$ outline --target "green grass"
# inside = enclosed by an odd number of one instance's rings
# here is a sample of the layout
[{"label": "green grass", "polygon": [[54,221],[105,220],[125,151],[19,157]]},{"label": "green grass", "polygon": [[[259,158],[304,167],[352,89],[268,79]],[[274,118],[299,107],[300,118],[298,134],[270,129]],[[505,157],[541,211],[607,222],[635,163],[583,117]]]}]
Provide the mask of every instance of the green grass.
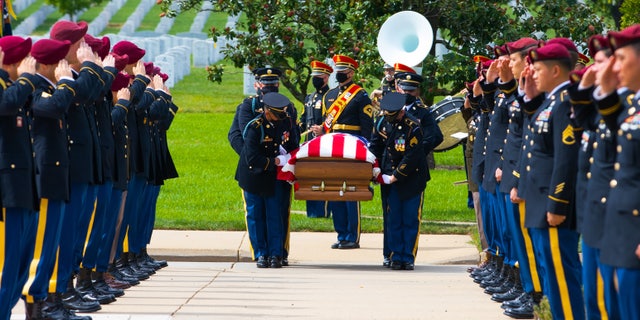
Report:
[{"label": "green grass", "polygon": [[187,10],[189,11],[182,12],[175,18],[174,23],[171,28],[169,32],[170,34],[174,34],[185,32],[189,32],[192,24],[195,17],[199,11],[197,10]]},{"label": "green grass", "polygon": [[225,13],[217,12],[211,12],[205,24],[205,28],[201,31],[208,34],[211,28],[211,27],[215,27],[219,30],[225,27],[228,17],[229,16]]},{"label": "green grass", "polygon": [[153,5],[138,27],[137,31],[154,31],[160,20],[161,7],[157,5]]},{"label": "green grass", "polygon": [[17,15],[18,18],[17,21],[13,21],[12,23],[17,26],[23,20],[31,15],[40,9],[40,7],[44,5],[44,0],[38,0],[33,2],[30,6],[26,8],[18,14]]},{"label": "green grass", "polygon": [[128,0],[115,15],[113,15],[106,27],[101,34],[108,34],[110,33],[115,34],[119,33],[121,28],[131,13],[134,12],[138,5],[140,4],[141,0]]},{"label": "green grass", "polygon": [[62,15],[63,14],[56,10],[48,16],[47,17],[44,22],[39,25],[32,33],[34,35],[43,35],[50,31],[50,30],[54,23],[58,21],[62,16]]},{"label": "green grass", "polygon": [[78,19],[78,21],[85,21],[89,23],[90,22],[94,20],[103,10],[109,2],[110,1],[104,1],[99,4],[96,5],[92,5],[92,7],[86,10]]}]

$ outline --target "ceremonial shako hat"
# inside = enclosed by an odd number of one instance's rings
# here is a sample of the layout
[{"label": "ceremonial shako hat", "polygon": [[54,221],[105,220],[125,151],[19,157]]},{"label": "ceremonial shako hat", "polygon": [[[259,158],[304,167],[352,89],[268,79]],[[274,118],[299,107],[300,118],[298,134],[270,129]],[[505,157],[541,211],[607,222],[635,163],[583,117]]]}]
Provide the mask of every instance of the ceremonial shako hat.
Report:
[{"label": "ceremonial shako hat", "polygon": [[506,45],[501,45],[503,46],[495,46],[494,49],[494,55],[496,59],[501,56],[508,55],[509,53],[506,47]]},{"label": "ceremonial shako hat", "polygon": [[32,42],[31,38],[24,38],[17,36],[5,36],[0,38],[0,47],[4,53],[4,59],[2,62],[3,64],[8,65],[14,64],[19,62],[23,59],[28,55],[30,51],[32,46]]},{"label": "ceremonial shako hat", "polygon": [[543,45],[559,44],[565,47],[568,51],[573,52],[578,52],[578,50],[574,43],[570,39],[561,37],[559,38],[554,38],[549,40]]},{"label": "ceremonial shako hat", "polygon": [[532,38],[528,37],[524,37],[516,41],[507,43],[506,46],[508,53],[511,54],[535,47],[537,46],[538,42],[538,41]]},{"label": "ceremonial shako hat", "polygon": [[324,75],[324,74],[329,75],[333,72],[333,68],[329,65],[320,61],[315,60],[311,62],[311,66],[312,70],[311,72],[311,76],[315,76]]},{"label": "ceremonial shako hat", "polygon": [[83,38],[87,31],[88,27],[87,23],[83,21],[76,23],[71,21],[63,20],[55,23],[52,28],[50,34],[50,38],[53,39],[62,41],[63,40],[69,40],[72,44],[75,43]]},{"label": "ceremonial shako hat", "polygon": [[529,53],[529,58],[530,56],[532,62],[550,60],[555,60],[570,59],[570,54],[566,47],[560,44],[556,43],[557,44],[548,44],[536,49],[532,49]]},{"label": "ceremonial shako hat", "polygon": [[72,43],[68,40],[60,41],[52,39],[42,39],[33,44],[31,50],[31,54],[38,63],[46,65],[50,65],[57,64],[61,60],[65,58]]},{"label": "ceremonial shako hat", "polygon": [[122,72],[118,72],[111,86],[111,90],[114,91],[118,91],[129,86],[130,78],[128,74]]},{"label": "ceremonial shako hat", "polygon": [[636,24],[625,29],[619,32],[612,31],[608,33],[609,44],[614,51],[618,49],[627,45],[636,43],[640,41],[640,24]]},{"label": "ceremonial shako hat", "polygon": [[396,77],[398,84],[398,85],[401,89],[409,91],[414,90],[415,90],[419,87],[423,80],[421,76],[414,73],[404,72],[406,73],[401,73],[397,76]]},{"label": "ceremonial shako hat", "polygon": [[252,71],[255,76],[256,80],[264,84],[274,84],[279,82],[279,78],[282,74],[282,71],[276,68],[267,67],[263,68],[257,68]]},{"label": "ceremonial shako hat", "polygon": [[581,64],[586,66],[590,62],[590,58],[587,56],[579,52],[578,53],[578,58],[577,62]]},{"label": "ceremonial shako hat", "polygon": [[389,92],[382,97],[380,101],[380,109],[389,113],[393,113],[402,109],[404,105],[406,100],[405,95],[397,92]]},{"label": "ceremonial shako hat", "polygon": [[286,111],[286,107],[290,104],[290,100],[285,96],[279,93],[274,92],[270,92],[263,96],[263,102],[266,108],[268,108],[277,118],[282,119],[286,118],[287,114]]},{"label": "ceremonial shako hat", "polygon": [[412,73],[416,74],[416,71],[412,68],[406,65],[399,63],[395,63],[394,66],[394,71],[397,73]]},{"label": "ceremonial shako hat", "polygon": [[333,55],[333,60],[335,64],[335,70],[338,71],[343,71],[348,69],[355,70],[357,69],[359,65],[358,65],[357,61],[356,61],[350,57],[343,55]]},{"label": "ceremonial shako hat", "polygon": [[140,48],[132,42],[124,40],[117,43],[113,48],[113,52],[121,56],[126,54],[129,58],[128,64],[134,64],[138,62],[145,54],[145,50]]},{"label": "ceremonial shako hat", "polygon": [[594,35],[589,38],[588,42],[588,46],[589,54],[592,58],[595,57],[596,53],[599,51],[603,50],[610,49],[610,46],[609,41],[606,36],[600,35]]}]

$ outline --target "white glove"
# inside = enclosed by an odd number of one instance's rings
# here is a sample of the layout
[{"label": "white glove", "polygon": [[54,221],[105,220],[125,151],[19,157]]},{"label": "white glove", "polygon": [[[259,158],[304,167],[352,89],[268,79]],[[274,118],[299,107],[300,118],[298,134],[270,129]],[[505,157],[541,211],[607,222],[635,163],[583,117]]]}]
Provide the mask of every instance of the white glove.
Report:
[{"label": "white glove", "polygon": [[283,155],[288,153],[282,146],[281,144],[279,147],[279,151],[280,155]]},{"label": "white glove", "polygon": [[373,167],[372,172],[374,180],[375,179],[376,179],[381,172],[381,169],[378,167]]},{"label": "white glove", "polygon": [[382,177],[383,180],[385,184],[391,184],[391,180],[392,176],[390,175],[383,174]]},{"label": "white glove", "polygon": [[288,162],[291,157],[291,155],[289,154],[283,154],[285,155],[280,155],[275,158],[279,159],[279,162],[278,166],[283,166],[288,163]]}]

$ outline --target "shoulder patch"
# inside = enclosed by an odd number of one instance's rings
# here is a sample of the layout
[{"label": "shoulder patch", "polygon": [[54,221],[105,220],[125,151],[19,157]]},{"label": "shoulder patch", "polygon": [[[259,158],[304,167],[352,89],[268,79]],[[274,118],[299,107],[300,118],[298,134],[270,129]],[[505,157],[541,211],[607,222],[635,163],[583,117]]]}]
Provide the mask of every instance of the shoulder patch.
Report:
[{"label": "shoulder patch", "polygon": [[373,118],[373,109],[372,105],[368,104],[363,109],[363,113],[367,115],[369,118]]}]

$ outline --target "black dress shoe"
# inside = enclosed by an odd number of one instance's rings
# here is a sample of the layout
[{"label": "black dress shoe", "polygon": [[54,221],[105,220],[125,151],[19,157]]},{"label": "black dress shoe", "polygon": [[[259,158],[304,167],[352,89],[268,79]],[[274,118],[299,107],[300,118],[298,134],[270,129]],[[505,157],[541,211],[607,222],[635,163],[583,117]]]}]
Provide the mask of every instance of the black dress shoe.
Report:
[{"label": "black dress shoe", "polygon": [[345,241],[340,243],[338,249],[355,249],[360,248],[359,244],[356,242],[349,241]]},{"label": "black dress shoe", "polygon": [[269,262],[266,256],[260,256],[257,261],[256,264],[258,268],[268,268],[269,266]]},{"label": "black dress shoe", "polygon": [[405,270],[414,270],[414,263],[403,263],[402,269]]},{"label": "black dress shoe", "polygon": [[523,293],[522,289],[515,286],[505,293],[495,294],[492,295],[491,300],[498,302],[503,302],[512,300],[517,298]]},{"label": "black dress shoe", "polygon": [[80,295],[75,289],[71,289],[64,293],[61,297],[63,306],[68,309],[73,311],[85,313],[93,312],[97,311],[101,309],[100,303],[96,300],[86,300],[90,297]]},{"label": "black dress shoe", "polygon": [[338,249],[340,245],[344,242],[347,242],[343,240],[341,240],[336,242],[331,245],[331,249]]},{"label": "black dress shoe", "polygon": [[532,299],[529,293],[525,292],[524,293],[520,295],[520,296],[513,300],[503,302],[501,308],[505,309],[512,308],[512,309],[519,308],[527,302],[532,300]]},{"label": "black dress shoe", "polygon": [[504,314],[512,318],[519,319],[533,319],[534,317],[534,313],[533,302],[531,299],[531,301],[524,304],[519,308],[514,308],[516,309],[509,308],[504,311]]},{"label": "black dress shoe", "polygon": [[383,267],[385,267],[389,268],[391,263],[391,261],[389,257],[387,256],[386,255],[383,259]]},{"label": "black dress shoe", "polygon": [[289,266],[289,262],[287,257],[283,257],[285,258],[282,258],[282,266]]},{"label": "black dress shoe", "polygon": [[403,263],[399,261],[392,261],[390,265],[390,269],[393,270],[402,270],[403,268]]},{"label": "black dress shoe", "polygon": [[276,256],[273,256],[269,258],[269,263],[271,268],[282,268],[282,262],[281,258]]}]

